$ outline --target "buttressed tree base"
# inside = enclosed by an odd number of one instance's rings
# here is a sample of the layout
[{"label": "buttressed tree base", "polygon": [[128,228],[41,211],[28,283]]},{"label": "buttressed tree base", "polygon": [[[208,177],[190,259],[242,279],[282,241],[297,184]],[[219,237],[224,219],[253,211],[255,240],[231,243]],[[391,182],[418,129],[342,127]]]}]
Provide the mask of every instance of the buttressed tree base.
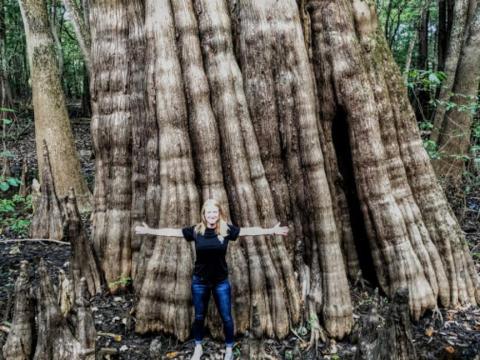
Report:
[{"label": "buttressed tree base", "polygon": [[[112,292],[118,289],[119,279],[131,277],[139,300],[136,307],[137,332],[164,331],[184,340],[189,336],[193,313],[190,290],[194,251],[190,244],[178,238],[156,238],[134,235],[133,228],[144,220],[152,227],[179,227],[199,221],[199,203],[212,196],[227,204],[232,221],[239,226],[272,226],[278,221],[290,224],[289,237],[244,237],[231,246],[228,257],[236,332],[250,331],[257,336],[284,337],[301,319],[318,319],[329,336],[341,338],[351,331],[352,311],[348,280],[361,272],[391,297],[398,288],[407,288],[410,313],[417,319],[429,308],[480,302],[480,284],[461,229],[437,182],[422,143],[401,76],[377,22],[373,1],[347,0],[297,1],[255,0],[93,0],[91,6],[92,54],[92,130],[96,156],[94,245]],[[221,335],[218,323],[209,323],[213,335]]]}]

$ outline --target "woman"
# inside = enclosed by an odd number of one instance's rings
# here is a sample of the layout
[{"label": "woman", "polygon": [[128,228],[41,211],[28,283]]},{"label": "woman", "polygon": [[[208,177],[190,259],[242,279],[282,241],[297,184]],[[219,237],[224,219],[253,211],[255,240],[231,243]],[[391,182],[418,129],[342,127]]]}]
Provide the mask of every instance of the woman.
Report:
[{"label": "woman", "polygon": [[192,282],[192,295],[195,312],[195,318],[193,326],[193,333],[196,344],[192,360],[199,360],[203,353],[202,346],[205,314],[207,309],[211,291],[213,292],[215,303],[222,318],[226,345],[225,360],[233,359],[232,349],[234,341],[234,326],[231,314],[231,289],[228,277],[228,269],[225,257],[229,241],[234,241],[240,236],[273,235],[288,235],[288,227],[282,227],[279,222],[274,228],[248,227],[239,228],[232,224],[227,223],[225,212],[219,202],[213,199],[209,199],[203,205],[201,211],[201,222],[196,225],[179,229],[167,228],[157,229],[149,228],[145,223],[135,228],[136,234],[147,234],[172,237],[183,237],[188,241],[195,241],[196,258]]}]

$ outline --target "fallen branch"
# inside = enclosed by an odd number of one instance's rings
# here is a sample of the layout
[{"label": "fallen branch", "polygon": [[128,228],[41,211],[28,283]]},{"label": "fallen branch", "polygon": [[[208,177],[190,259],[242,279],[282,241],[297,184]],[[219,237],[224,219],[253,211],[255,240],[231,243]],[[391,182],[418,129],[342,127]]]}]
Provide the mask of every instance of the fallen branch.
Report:
[{"label": "fallen branch", "polygon": [[97,335],[100,336],[113,338],[116,342],[120,342],[122,339],[122,335],[115,334],[113,333],[101,332],[97,332]]},{"label": "fallen branch", "polygon": [[65,242],[53,239],[11,239],[7,240],[0,240],[0,244],[3,243],[25,242],[52,242],[57,244],[69,246],[72,245],[68,242]]}]

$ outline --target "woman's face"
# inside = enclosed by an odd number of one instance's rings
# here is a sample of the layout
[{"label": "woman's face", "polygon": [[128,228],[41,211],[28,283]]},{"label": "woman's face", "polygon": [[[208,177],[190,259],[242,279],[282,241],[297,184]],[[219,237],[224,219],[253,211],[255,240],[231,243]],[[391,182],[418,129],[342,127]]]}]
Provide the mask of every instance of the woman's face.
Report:
[{"label": "woman's face", "polygon": [[210,205],[205,207],[204,216],[207,223],[211,225],[216,224],[219,219],[219,208],[213,205]]}]

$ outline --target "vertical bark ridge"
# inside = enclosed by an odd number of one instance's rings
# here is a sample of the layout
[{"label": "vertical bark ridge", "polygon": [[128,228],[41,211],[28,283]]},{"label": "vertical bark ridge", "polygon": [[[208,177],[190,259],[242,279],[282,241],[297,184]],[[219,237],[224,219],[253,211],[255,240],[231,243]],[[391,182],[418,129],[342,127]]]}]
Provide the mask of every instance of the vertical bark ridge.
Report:
[{"label": "vertical bark ridge", "polygon": [[128,75],[129,77],[128,82],[132,88],[132,92],[129,99],[131,111],[132,137],[132,177],[131,181],[132,189],[131,214],[131,246],[132,278],[135,278],[138,259],[143,237],[135,234],[134,228],[145,220],[146,216],[146,201],[147,179],[146,167],[147,165],[147,143],[148,139],[145,135],[147,120],[146,104],[145,71],[145,37],[144,20],[145,14],[144,4],[141,2],[127,2],[130,21],[128,23],[129,71]]},{"label": "vertical bark ridge", "polygon": [[116,279],[129,277],[131,272],[130,245],[131,220],[130,216],[132,195],[131,182],[131,114],[130,101],[133,90],[128,82],[129,67],[128,28],[129,19],[131,15],[121,3],[100,0],[92,2],[92,56],[93,60],[92,93],[92,136],[94,140],[95,152],[99,155],[96,159],[95,207],[93,225],[93,231],[96,250],[102,260],[106,281],[114,292],[117,286],[112,284]]},{"label": "vertical bark ridge", "polygon": [[433,242],[439,253],[449,284],[449,298],[441,298],[442,304],[446,306],[455,306],[459,304],[478,303],[480,299],[480,283],[478,275],[472,265],[472,261],[460,226],[447,202],[442,190],[438,183],[426,152],[423,148],[414,115],[407,99],[406,90],[397,84],[399,69],[388,62],[392,60],[392,55],[388,52],[383,61],[385,72],[385,77],[394,110],[395,118],[399,141],[402,145],[400,149],[403,162],[410,186],[423,218],[424,223]]},{"label": "vertical bark ridge", "polygon": [[[235,169],[225,165],[228,174],[227,188],[234,217],[238,219],[243,226],[258,225],[258,219],[263,220],[263,225],[272,225],[265,223],[275,217],[270,189],[265,177],[264,169],[259,157],[259,152],[256,136],[249,115],[243,88],[241,73],[233,55],[230,23],[227,10],[222,2],[208,2],[196,1],[195,6],[199,23],[200,37],[206,71],[212,93],[212,106],[217,119],[223,147],[223,155],[222,160],[224,164],[236,164]],[[271,336],[276,335],[283,338],[288,332],[289,327],[288,314],[288,306],[282,293],[283,288],[282,279],[275,268],[264,237],[252,238],[247,237],[240,240],[247,252],[250,272],[251,306],[256,306],[261,315],[259,323],[254,332]],[[256,269],[263,269],[263,274]]]},{"label": "vertical bark ridge", "polygon": [[[272,55],[269,38],[268,27],[265,11],[255,12],[250,3],[240,5],[235,1],[229,1],[232,18],[232,31],[234,35],[236,55],[242,72],[246,98],[255,132],[259,140],[260,153],[267,180],[270,185],[275,207],[276,216],[280,219],[291,219],[294,215],[298,217],[300,213],[291,213],[290,205],[290,199],[287,182],[282,164],[285,160],[282,154],[282,147],[277,118],[278,116],[273,78]],[[293,254],[296,236],[301,236],[301,229],[292,232],[286,242],[289,253]]]},{"label": "vertical bark ridge", "polygon": [[[348,178],[349,173],[345,173],[348,159],[343,159],[344,164],[341,165],[337,158],[343,155],[336,151],[333,137],[334,131],[338,129],[339,115],[344,116],[343,112],[336,102],[335,93],[331,76],[332,71],[325,52],[320,49],[327,49],[321,23],[317,21],[314,23],[316,36],[314,40],[317,44],[311,48],[311,60],[313,64],[314,74],[316,81],[316,90],[319,116],[318,117],[318,125],[321,143],[324,156],[325,169],[330,189],[334,203],[335,218],[342,235],[341,238],[343,253],[348,274],[351,279],[355,279],[359,276],[360,266],[357,251],[354,240],[351,220],[349,206],[345,192],[350,184],[355,182]],[[310,15],[306,15],[305,20],[311,27]],[[310,35],[312,31],[308,30]],[[342,136],[341,133],[336,136]],[[356,229],[357,234],[360,231]]]},{"label": "vertical bark ridge", "polygon": [[[148,36],[147,46],[155,47],[156,58],[153,78],[155,85],[155,112],[160,136],[158,140],[161,191],[158,227],[182,227],[186,221],[193,223],[199,212],[198,205],[198,194],[194,181],[193,163],[188,133],[187,112],[181,66],[176,52],[175,25],[170,1],[166,0],[159,2],[146,2],[146,16],[151,17],[147,31],[152,31],[153,36]],[[183,341],[189,336],[192,315],[190,285],[190,279],[193,263],[192,245],[182,239],[161,237],[155,242],[151,258],[147,261],[143,284],[139,291],[140,300],[137,305],[137,321],[136,330],[140,332],[160,330],[175,334]],[[164,282],[162,286],[154,286],[160,281]]]},{"label": "vertical bark ridge", "polygon": [[[389,169],[396,199],[401,205],[402,201],[403,214],[409,226],[410,239],[424,270],[428,280],[432,288],[435,298],[439,297],[442,304],[448,304],[448,299],[449,287],[444,268],[441,262],[439,253],[432,241],[431,237],[425,225],[424,220],[413,193],[414,189],[409,185],[408,179],[402,157],[402,148],[404,143],[399,137],[398,126],[395,126],[395,116],[398,116],[395,101],[391,96],[387,84],[389,77],[384,74],[384,63],[378,63],[377,59],[381,59],[381,56],[377,53],[378,49],[375,50],[370,58],[374,67],[373,73],[378,72],[375,80],[380,86],[376,88],[375,94],[379,97],[377,103],[386,103],[387,106],[382,108],[379,113],[383,115],[380,123],[384,138],[383,143],[386,144],[386,149],[391,159]],[[383,101],[381,97],[385,98]]]},{"label": "vertical bark ridge", "polygon": [[[308,207],[308,218],[312,227],[312,242],[316,247],[311,250],[311,257],[319,257],[312,264],[318,263],[321,283],[317,285],[322,296],[321,304],[317,307],[317,312],[321,312],[325,327],[330,335],[342,338],[351,328],[351,306],[345,269],[340,246],[340,238],[333,210],[333,205],[325,171],[319,130],[317,124],[315,89],[307,52],[305,48],[297,5],[293,2],[269,4],[271,13],[267,31],[271,33],[270,37],[279,76],[274,81],[286,83],[287,91],[275,93],[278,102],[284,102],[287,116],[291,113],[296,135],[299,139],[300,161],[295,164],[300,165],[304,181],[304,190],[307,191],[308,197],[303,205]],[[279,122],[283,122],[289,118],[284,119],[281,112]],[[295,174],[299,168],[293,168],[289,172]],[[254,6],[260,7],[259,3]]]},{"label": "vertical bark ridge", "polygon": [[[145,34],[145,96],[146,103],[145,112],[145,126],[143,136],[146,137],[145,146],[145,153],[146,159],[144,165],[146,169],[145,212],[146,214],[145,219],[147,224],[153,227],[157,225],[159,220],[161,192],[159,150],[159,130],[156,117],[156,81],[155,74],[157,62],[160,60],[157,55],[156,47],[151,45],[155,43],[155,29],[153,25],[153,20],[151,16],[145,16],[145,24],[144,28]],[[139,252],[136,259],[132,257],[133,264],[132,269],[132,275],[135,287],[139,289],[144,279],[147,261],[151,258],[155,243],[159,239],[154,236],[142,236],[144,237],[133,238],[132,242],[137,248]]]},{"label": "vertical bark ridge", "polygon": [[[385,291],[391,295],[394,290],[404,286],[409,288],[411,312],[417,319],[425,309],[436,304],[431,288],[424,275],[419,261],[410,242],[408,229],[400,207],[392,193],[393,190],[386,163],[388,155],[383,146],[374,96],[369,87],[368,70],[362,62],[361,45],[368,46],[362,43],[365,39],[361,38],[357,41],[357,34],[368,32],[373,23],[366,21],[356,23],[356,30],[353,26],[353,10],[346,1],[317,4],[316,11],[320,11],[321,15],[314,16],[314,20],[323,24],[327,44],[331,48],[329,56],[332,68],[334,85],[338,100],[347,111],[354,169],[357,180],[357,187],[374,254],[374,258],[377,272],[381,272],[380,267],[386,265],[386,273],[378,277]],[[353,7],[360,6],[362,11],[369,10],[368,5],[354,1]],[[384,258],[384,262],[378,260],[380,256]]]},{"label": "vertical bark ridge", "polygon": [[[385,47],[387,42],[376,38],[377,30],[374,10],[363,11],[363,18],[359,18],[359,12],[355,13],[357,24],[364,22],[374,23],[369,30],[360,32],[361,43],[364,44],[364,55],[368,60],[368,75],[378,109],[379,122],[382,135],[382,140],[385,148],[387,169],[394,196],[405,220],[409,237],[413,248],[422,266],[423,271],[431,287],[435,299],[439,296],[443,304],[448,295],[448,282],[437,250],[433,244],[425,225],[409,184],[401,156],[400,147],[402,143],[399,139],[394,117],[393,101],[390,96],[386,82],[388,78],[384,75],[384,65],[382,61],[386,48],[377,45],[382,43]],[[373,48],[369,44],[376,44]]]},{"label": "vertical bark ridge", "polygon": [[[172,2],[177,34],[177,40],[188,109],[190,135],[192,147],[196,149],[194,159],[198,181],[203,200],[214,198],[226,205],[228,218],[230,217],[228,209],[228,200],[223,180],[223,173],[220,155],[220,143],[218,129],[210,103],[210,92],[207,78],[204,69],[198,34],[198,27],[191,0],[178,0]],[[232,275],[232,311],[235,321],[235,328],[237,332],[244,332],[248,327],[250,318],[249,309],[249,295],[248,270],[246,260],[239,245],[232,243],[227,255]],[[212,333],[217,336],[221,334],[221,323],[215,305],[211,302],[207,319],[207,325]]]}]

